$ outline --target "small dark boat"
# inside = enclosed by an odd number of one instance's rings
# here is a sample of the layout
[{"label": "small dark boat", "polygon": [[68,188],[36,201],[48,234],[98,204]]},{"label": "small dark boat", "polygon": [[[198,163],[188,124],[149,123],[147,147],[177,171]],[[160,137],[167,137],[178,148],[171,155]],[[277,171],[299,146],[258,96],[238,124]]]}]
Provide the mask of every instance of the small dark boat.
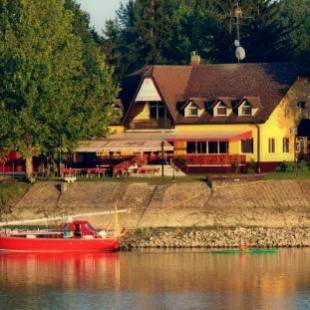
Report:
[{"label": "small dark boat", "polygon": [[250,248],[248,249],[230,249],[216,250],[210,252],[213,254],[274,254],[278,252],[278,249],[276,248]]}]

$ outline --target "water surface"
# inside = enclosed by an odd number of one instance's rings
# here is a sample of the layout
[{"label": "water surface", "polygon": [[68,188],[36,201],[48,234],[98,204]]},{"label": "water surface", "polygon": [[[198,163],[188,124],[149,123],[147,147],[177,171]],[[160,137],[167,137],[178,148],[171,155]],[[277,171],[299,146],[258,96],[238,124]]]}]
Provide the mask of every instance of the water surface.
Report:
[{"label": "water surface", "polygon": [[283,249],[276,254],[254,255],[215,255],[207,251],[137,251],[126,253],[83,255],[34,255],[0,254],[0,310],[13,309],[29,310],[44,309],[185,309],[310,309],[310,249]]}]

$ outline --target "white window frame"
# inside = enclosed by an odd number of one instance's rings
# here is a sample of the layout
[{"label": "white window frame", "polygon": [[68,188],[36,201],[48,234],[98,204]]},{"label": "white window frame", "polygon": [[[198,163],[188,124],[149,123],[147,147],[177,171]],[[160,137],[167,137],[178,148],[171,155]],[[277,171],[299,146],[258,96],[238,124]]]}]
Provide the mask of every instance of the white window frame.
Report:
[{"label": "white window frame", "polygon": [[[290,139],[287,137],[283,137],[282,142],[283,146],[282,149],[283,153],[287,154],[288,153],[290,152]],[[286,143],[287,141],[287,145]]]},{"label": "white window frame", "polygon": [[[229,154],[229,141],[189,141],[186,143],[189,143],[190,142],[195,144],[195,152],[193,153],[186,153],[189,154],[197,154],[214,155],[225,155]],[[201,142],[205,142],[206,144],[206,153],[200,153],[196,151],[200,148],[198,148],[198,144]],[[217,143],[217,153],[210,153],[209,150],[209,144],[210,142],[214,142]],[[224,142],[227,144],[227,152],[225,153],[220,153],[220,143],[221,143]]]},{"label": "white window frame", "polygon": [[268,150],[270,154],[272,154],[276,153],[276,139],[274,138],[269,138],[268,143]]},{"label": "white window frame", "polygon": [[[199,117],[199,110],[200,110],[198,106],[193,102],[190,102],[186,108],[187,110],[187,115],[185,116],[190,117]],[[193,113],[191,112],[195,111],[198,112],[193,114]]]},{"label": "white window frame", "polygon": [[[253,108],[251,104],[249,102],[245,101],[241,106],[240,109],[241,107],[241,115],[244,116],[252,116],[253,112]],[[250,114],[248,114],[244,113],[244,109],[246,108],[250,108]]]},{"label": "white window frame", "polygon": [[[151,106],[155,107],[156,111],[156,117],[154,118],[151,117],[151,112],[150,113],[150,119],[160,120],[162,119],[167,120],[168,118],[168,111],[166,105],[161,102],[150,102],[149,105],[150,112],[151,110]],[[159,117],[159,112],[160,108],[162,108],[163,106],[165,113],[164,112],[164,116],[163,118]]]},{"label": "white window frame", "polygon": [[[228,109],[226,105],[222,102],[220,102],[216,107],[216,112],[217,110],[216,116],[223,117],[223,116],[227,116],[228,112]],[[225,114],[223,114],[219,113],[219,109],[223,109],[221,108],[225,108]]]}]

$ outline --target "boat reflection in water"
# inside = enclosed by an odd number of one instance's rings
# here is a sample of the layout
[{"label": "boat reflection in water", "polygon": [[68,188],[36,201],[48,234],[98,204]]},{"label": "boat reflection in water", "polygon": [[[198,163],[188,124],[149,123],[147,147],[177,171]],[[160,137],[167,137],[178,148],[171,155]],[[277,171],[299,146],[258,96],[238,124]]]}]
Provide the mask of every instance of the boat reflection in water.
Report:
[{"label": "boat reflection in water", "polygon": [[167,309],[209,309],[306,309],[310,302],[310,249],[283,250],[271,255],[214,255],[206,251],[148,251],[144,252],[65,255],[54,254],[50,255],[39,254],[0,254],[0,309]]}]

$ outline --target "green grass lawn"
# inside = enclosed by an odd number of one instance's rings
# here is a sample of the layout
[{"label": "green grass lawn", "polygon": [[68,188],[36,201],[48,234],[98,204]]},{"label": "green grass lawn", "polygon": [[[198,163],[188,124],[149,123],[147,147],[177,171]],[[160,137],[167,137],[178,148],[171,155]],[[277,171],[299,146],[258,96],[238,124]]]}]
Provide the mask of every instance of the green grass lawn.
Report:
[{"label": "green grass lawn", "polygon": [[265,178],[271,180],[290,180],[288,179],[295,180],[295,179],[302,180],[310,180],[310,171],[298,171],[296,175],[296,172],[281,172],[267,173],[265,174]]},{"label": "green grass lawn", "polygon": [[[95,178],[97,177],[89,178],[83,177],[78,179],[77,182],[108,182],[129,184],[134,183],[143,183],[159,185],[162,184],[188,183],[195,182],[207,182],[207,176],[211,177],[215,175],[211,174],[190,174],[183,177],[174,177],[176,178],[168,177],[140,177],[118,178],[107,177],[103,178]],[[290,179],[295,180],[295,179],[304,180],[310,179],[310,171],[305,171],[299,170],[296,178],[296,172],[279,172],[267,173],[263,175],[266,180],[286,180]],[[38,181],[54,181],[58,182],[61,181],[61,178],[56,178],[42,179],[38,178]],[[239,175],[227,174],[227,177],[247,176],[243,174]],[[220,174],[221,177],[225,176],[225,174]]]},{"label": "green grass lawn", "polygon": [[176,178],[170,177],[140,177],[118,178],[113,178],[109,177],[105,178],[82,178],[78,179],[78,182],[100,182],[133,183],[143,183],[159,185],[160,184],[170,184],[179,183],[200,182],[206,182],[206,174],[192,174],[194,175],[189,175],[182,177],[174,177]]}]

